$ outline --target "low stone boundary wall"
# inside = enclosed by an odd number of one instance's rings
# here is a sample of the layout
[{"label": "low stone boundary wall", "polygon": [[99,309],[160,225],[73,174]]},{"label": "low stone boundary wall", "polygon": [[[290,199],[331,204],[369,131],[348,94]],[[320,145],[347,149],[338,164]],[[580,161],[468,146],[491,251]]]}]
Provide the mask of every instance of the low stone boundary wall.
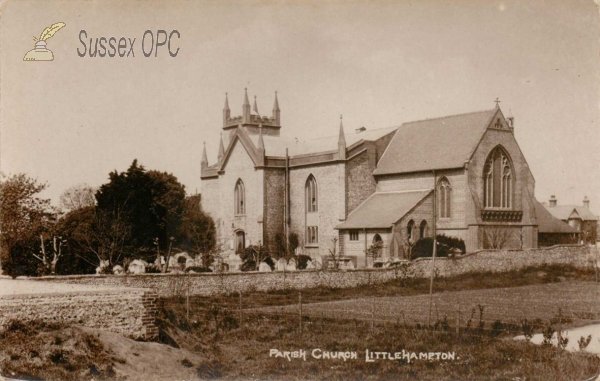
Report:
[{"label": "low stone boundary wall", "polygon": [[[213,274],[209,273],[180,275],[170,274],[114,275],[96,275],[49,277],[35,278],[40,280],[67,283],[123,287],[154,288],[160,297],[192,295],[208,296],[236,292],[264,291],[290,289],[301,289],[321,286],[344,288],[380,283],[404,277],[428,277],[431,272],[432,258],[421,258],[402,266],[379,269],[361,269],[341,271],[307,271],[258,273],[254,272]],[[584,246],[572,245],[538,249],[482,251],[454,258],[435,258],[436,276],[445,277],[468,273],[485,272],[505,272],[531,266],[546,264],[568,264],[581,268],[594,268],[594,249]]]},{"label": "low stone boundary wall", "polygon": [[158,330],[155,323],[157,293],[153,290],[143,289],[83,291],[48,293],[7,295],[0,296],[0,328],[4,327],[10,320],[28,321],[38,319],[69,323],[112,331],[134,339],[150,340],[158,337]]},{"label": "low stone boundary wall", "polygon": [[[455,258],[435,258],[435,268],[438,276],[446,277],[468,273],[485,272],[489,271],[496,272],[504,272],[521,269],[526,267],[555,264],[566,264],[581,268],[593,268],[595,263],[600,257],[596,258],[596,248],[588,246],[576,245],[564,245],[538,249],[512,250],[487,250],[468,254]],[[419,258],[411,263],[411,270],[415,276],[428,276],[431,272],[432,258]]]}]

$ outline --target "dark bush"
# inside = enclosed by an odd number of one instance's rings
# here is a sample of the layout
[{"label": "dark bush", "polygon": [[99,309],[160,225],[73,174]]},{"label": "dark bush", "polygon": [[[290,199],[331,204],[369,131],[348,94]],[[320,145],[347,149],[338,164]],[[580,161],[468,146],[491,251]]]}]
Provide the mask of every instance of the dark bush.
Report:
[{"label": "dark bush", "polygon": [[185,269],[185,272],[188,272],[193,271],[197,273],[200,273],[213,272],[213,270],[209,268],[197,266],[193,266]]},{"label": "dark bush", "polygon": [[[439,257],[446,257],[455,249],[459,249],[463,255],[466,251],[464,240],[454,237],[450,237],[442,234],[437,236],[437,243],[438,241],[436,256]],[[433,250],[433,238],[427,237],[418,240],[415,244],[412,250],[412,259],[423,257],[431,257]]]},{"label": "dark bush", "polygon": [[146,273],[160,273],[162,272],[160,268],[157,266],[153,264],[152,265],[146,266]]},{"label": "dark bush", "polygon": [[307,266],[309,261],[311,261],[311,257],[307,255],[299,255],[297,258],[297,269],[302,270],[306,269]]}]

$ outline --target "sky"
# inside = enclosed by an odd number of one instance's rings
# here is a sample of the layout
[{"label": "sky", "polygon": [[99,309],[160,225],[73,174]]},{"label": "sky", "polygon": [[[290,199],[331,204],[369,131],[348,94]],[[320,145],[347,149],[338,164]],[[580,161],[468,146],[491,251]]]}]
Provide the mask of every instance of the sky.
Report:
[{"label": "sky", "polygon": [[[314,1],[185,1],[3,1],[0,11],[0,171],[6,175],[24,173],[50,185],[42,195],[57,204],[61,192],[82,182],[96,187],[107,182],[110,171],[125,171],[135,158],[147,168],[173,173],[191,194],[200,192],[200,163],[204,141],[211,164],[216,160],[225,93],[229,94],[232,115],[241,115],[245,87],[250,97],[256,96],[260,113],[270,115],[276,90],[281,110],[282,136],[303,138],[336,135],[341,113],[347,133],[361,126],[371,129],[399,125],[405,122],[493,108],[497,97],[505,114],[510,111],[515,118],[515,135],[536,180],[536,196],[541,202],[556,194],[559,204],[580,204],[585,194],[590,198],[592,210],[600,214],[599,46],[599,12],[592,0],[528,0],[522,1],[462,0],[318,2]],[[81,30],[85,30],[88,38],[135,38],[133,57],[82,57]],[[50,62],[23,62],[23,56],[32,48],[43,29],[59,21],[67,25],[46,42],[56,58]],[[171,58],[165,45],[146,58],[142,50],[142,38],[147,29],[155,39],[158,30],[180,32],[172,38],[172,50],[179,48],[177,55]],[[151,46],[147,37],[144,48]]]}]

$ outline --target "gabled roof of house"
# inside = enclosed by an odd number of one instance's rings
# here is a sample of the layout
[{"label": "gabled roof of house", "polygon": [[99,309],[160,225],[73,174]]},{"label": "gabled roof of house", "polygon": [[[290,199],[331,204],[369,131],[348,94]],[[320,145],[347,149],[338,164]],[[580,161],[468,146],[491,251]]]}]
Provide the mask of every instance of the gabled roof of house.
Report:
[{"label": "gabled roof of house", "polygon": [[535,199],[533,199],[538,226],[539,233],[578,233],[579,231],[575,228],[562,221],[561,219],[557,218],[550,213],[547,208]]},{"label": "gabled roof of house", "polygon": [[440,169],[460,168],[470,159],[486,130],[500,109],[495,109],[405,123],[401,125],[380,160],[373,175],[379,175],[403,173]]},{"label": "gabled roof of house", "polygon": [[548,211],[555,217],[561,220],[568,220],[574,212],[578,214],[581,219],[585,221],[590,220],[598,220],[598,217],[593,214],[590,209],[584,206],[570,205],[558,205],[556,206],[545,206]]},{"label": "gabled roof of house", "polygon": [[375,192],[353,211],[348,215],[347,220],[334,228],[336,229],[351,229],[374,228],[389,228],[403,217],[409,212],[433,190],[427,189],[425,190],[391,192]]}]

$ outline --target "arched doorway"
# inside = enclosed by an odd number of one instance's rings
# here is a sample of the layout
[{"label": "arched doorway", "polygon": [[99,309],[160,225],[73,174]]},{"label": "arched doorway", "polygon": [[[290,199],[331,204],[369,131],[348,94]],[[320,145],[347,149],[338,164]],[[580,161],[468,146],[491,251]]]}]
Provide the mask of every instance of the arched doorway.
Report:
[{"label": "arched doorway", "polygon": [[245,233],[243,230],[239,230],[235,232],[235,250],[236,254],[243,253],[246,246],[245,243]]}]

